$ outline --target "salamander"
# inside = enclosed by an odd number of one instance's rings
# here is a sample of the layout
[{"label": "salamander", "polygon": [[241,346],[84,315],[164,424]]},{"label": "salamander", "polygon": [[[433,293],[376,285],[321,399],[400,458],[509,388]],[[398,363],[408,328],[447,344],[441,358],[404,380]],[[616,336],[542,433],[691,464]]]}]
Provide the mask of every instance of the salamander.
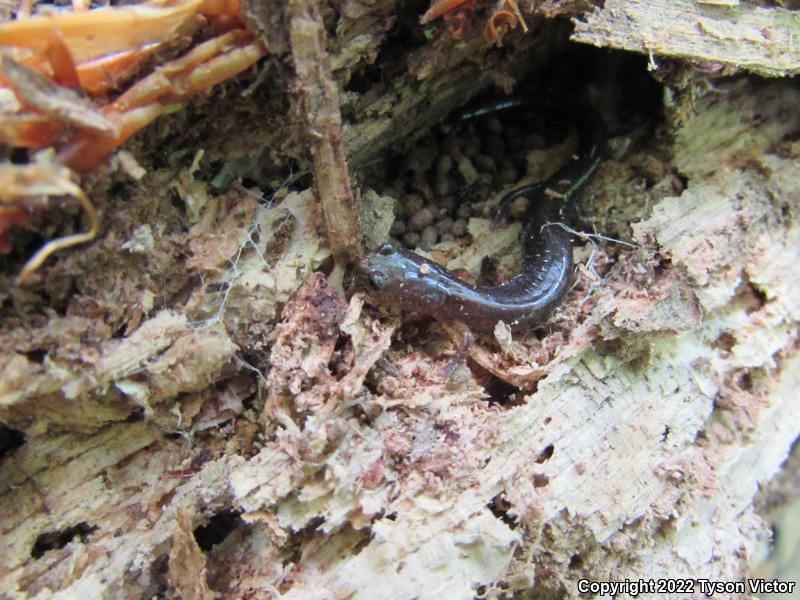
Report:
[{"label": "salamander", "polygon": [[[575,125],[580,139],[578,155],[546,181],[517,188],[504,196],[501,206],[523,195],[529,202],[520,236],[523,249],[523,262],[521,272],[506,282],[492,286],[474,286],[462,281],[448,270],[434,262],[389,242],[363,257],[355,266],[356,277],[376,301],[442,320],[461,321],[475,331],[490,332],[501,319],[514,330],[541,324],[561,302],[569,288],[573,269],[572,245],[568,233],[560,226],[553,223],[591,177],[601,162],[606,140],[606,133],[602,120],[592,108],[582,105],[571,108],[575,114]],[[478,118],[495,111],[539,106],[522,100],[511,99],[462,113],[462,119]]]}]

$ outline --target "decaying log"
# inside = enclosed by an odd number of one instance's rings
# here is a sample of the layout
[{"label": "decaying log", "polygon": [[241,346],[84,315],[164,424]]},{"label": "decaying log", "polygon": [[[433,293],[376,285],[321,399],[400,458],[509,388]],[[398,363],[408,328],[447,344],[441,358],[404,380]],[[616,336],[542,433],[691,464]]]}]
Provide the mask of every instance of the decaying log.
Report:
[{"label": "decaying log", "polygon": [[[663,123],[642,133],[618,127],[585,201],[598,224],[633,244],[582,251],[576,286],[543,335],[486,337],[472,350],[474,361],[443,377],[454,350],[443,327],[432,323],[417,337],[358,291],[345,298],[323,273],[331,258],[322,212],[311,189],[270,193],[235,186],[223,195],[192,171],[160,169],[137,182],[126,203],[108,201],[104,232],[89,251],[65,257],[50,269],[40,297],[3,281],[4,312],[0,316],[0,422],[23,438],[0,456],[0,597],[367,598],[579,597],[578,582],[674,578],[742,581],[769,555],[771,540],[758,495],[780,471],[800,433],[798,326],[800,319],[800,91],[788,81],[748,78],[714,81],[687,70],[664,90]],[[406,144],[491,82],[501,87],[551,55],[564,28],[541,22],[553,3],[522,3],[531,32],[512,31],[502,49],[491,48],[477,27],[460,43],[438,24],[427,25],[427,41],[398,60],[386,40],[406,2],[347,1],[319,7],[328,32],[333,73],[339,88],[347,157],[336,150],[338,127],[322,128],[332,178],[344,186],[345,157],[354,171]],[[580,40],[685,58],[700,58],[772,75],[792,72],[791,56],[771,54],[764,38],[729,55],[727,44],[710,45],[709,27],[665,40],[641,20],[626,21],[615,39],[605,37],[622,4],[609,0],[575,29]],[[492,229],[488,216],[471,218],[469,247],[443,242],[430,253],[476,275],[484,256],[498,253],[513,262],[518,226]],[[745,37],[752,19],[794,19],[793,11],[679,2],[688,12],[676,16],[658,0],[639,0],[624,7],[684,27],[690,14],[742,15]],[[250,7],[250,18],[273,52],[292,52],[300,34],[272,1]],[[363,193],[372,238],[386,237],[392,201],[379,190]],[[307,133],[307,124],[290,118],[258,141],[274,141],[271,156]],[[345,87],[372,62],[397,75],[351,91]],[[327,76],[298,73],[312,95],[326,87]],[[235,165],[247,144],[213,149]],[[515,389],[498,399],[489,379]],[[688,40],[705,51],[692,55],[681,44]],[[300,67],[314,59],[293,54]]]}]

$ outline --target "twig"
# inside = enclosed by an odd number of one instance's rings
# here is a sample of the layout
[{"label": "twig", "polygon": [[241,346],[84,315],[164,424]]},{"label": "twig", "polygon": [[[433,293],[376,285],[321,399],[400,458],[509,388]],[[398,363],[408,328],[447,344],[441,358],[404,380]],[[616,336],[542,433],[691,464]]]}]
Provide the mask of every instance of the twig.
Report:
[{"label": "twig", "polygon": [[361,254],[358,230],[357,208],[349,181],[344,144],[338,90],[332,76],[328,55],[325,46],[325,30],[317,0],[290,0],[288,8],[290,19],[290,41],[307,123],[307,131],[314,167],[314,193],[320,205],[329,246],[335,256],[348,260]]}]

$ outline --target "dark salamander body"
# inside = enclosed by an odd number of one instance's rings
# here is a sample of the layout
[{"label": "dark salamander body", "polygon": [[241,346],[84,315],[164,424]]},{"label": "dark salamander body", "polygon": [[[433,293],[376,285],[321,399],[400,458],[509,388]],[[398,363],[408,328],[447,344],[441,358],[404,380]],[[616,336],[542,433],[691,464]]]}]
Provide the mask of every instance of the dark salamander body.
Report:
[{"label": "dark salamander body", "polygon": [[[576,126],[580,139],[580,153],[570,163],[545,182],[516,189],[505,196],[502,204],[524,195],[530,201],[520,237],[523,248],[523,265],[520,273],[508,281],[497,286],[472,286],[460,280],[446,269],[429,260],[389,242],[361,259],[356,265],[356,274],[377,301],[440,319],[460,321],[477,331],[492,331],[497,323],[502,320],[514,329],[534,326],[543,322],[560,303],[569,288],[573,267],[572,248],[569,236],[563,228],[550,222],[558,219],[561,209],[572,200],[598,167],[605,145],[605,129],[600,118],[593,109],[583,106],[576,113]],[[464,114],[461,118],[476,118],[495,111],[528,106],[525,102],[511,99],[489,109],[482,108]]]}]

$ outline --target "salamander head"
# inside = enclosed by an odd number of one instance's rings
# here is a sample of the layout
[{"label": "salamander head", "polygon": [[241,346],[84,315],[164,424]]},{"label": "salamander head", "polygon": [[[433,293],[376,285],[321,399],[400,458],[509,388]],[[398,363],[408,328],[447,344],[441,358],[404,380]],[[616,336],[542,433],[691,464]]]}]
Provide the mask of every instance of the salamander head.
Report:
[{"label": "salamander head", "polygon": [[387,304],[423,314],[432,314],[444,303],[444,294],[432,275],[442,269],[420,256],[390,243],[385,243],[373,252],[366,255],[355,265],[356,281],[369,295],[382,304]]}]

